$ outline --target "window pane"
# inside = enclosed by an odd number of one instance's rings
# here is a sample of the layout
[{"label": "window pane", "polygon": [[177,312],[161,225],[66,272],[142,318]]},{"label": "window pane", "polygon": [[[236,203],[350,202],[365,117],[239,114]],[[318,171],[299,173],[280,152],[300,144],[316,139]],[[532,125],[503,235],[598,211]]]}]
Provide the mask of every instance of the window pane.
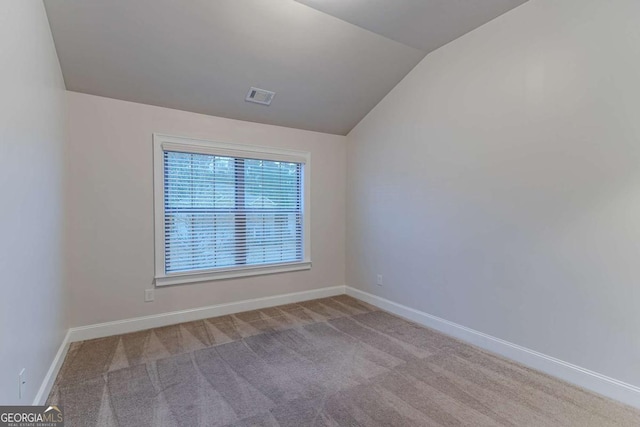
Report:
[{"label": "window pane", "polygon": [[167,273],[212,269],[224,267],[301,261],[303,257],[302,240],[302,164],[166,151],[164,155],[165,189],[165,269]]}]

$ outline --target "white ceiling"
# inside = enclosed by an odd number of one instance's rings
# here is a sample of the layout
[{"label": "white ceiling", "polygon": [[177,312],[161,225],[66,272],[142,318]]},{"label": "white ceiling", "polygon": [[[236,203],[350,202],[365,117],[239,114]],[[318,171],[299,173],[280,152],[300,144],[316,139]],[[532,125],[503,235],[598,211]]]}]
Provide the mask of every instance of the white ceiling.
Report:
[{"label": "white ceiling", "polygon": [[[428,49],[439,46],[495,17],[525,0],[300,0],[315,8],[291,0],[44,0],[66,85],[69,90],[218,116],[338,134],[348,133],[425,55]],[[270,107],[244,102],[251,85],[277,92]]]},{"label": "white ceiling", "polygon": [[295,0],[311,7],[378,34],[428,53],[442,46],[504,13],[526,2],[528,0]]}]

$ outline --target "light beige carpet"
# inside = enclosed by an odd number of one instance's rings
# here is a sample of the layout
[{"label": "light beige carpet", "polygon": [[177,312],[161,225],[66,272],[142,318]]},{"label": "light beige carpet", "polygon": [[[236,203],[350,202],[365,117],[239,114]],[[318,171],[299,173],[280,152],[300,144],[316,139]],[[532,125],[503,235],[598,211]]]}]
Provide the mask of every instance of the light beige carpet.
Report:
[{"label": "light beige carpet", "polygon": [[67,426],[502,426],[640,426],[640,412],[398,318],[346,296],[335,297],[77,343],[72,345],[47,403],[64,405]]}]

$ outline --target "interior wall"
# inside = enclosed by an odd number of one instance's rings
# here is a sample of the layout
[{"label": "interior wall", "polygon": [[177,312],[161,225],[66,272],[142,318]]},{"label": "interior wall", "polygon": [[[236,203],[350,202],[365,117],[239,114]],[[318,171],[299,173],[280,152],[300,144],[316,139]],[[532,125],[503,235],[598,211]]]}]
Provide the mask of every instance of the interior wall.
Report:
[{"label": "interior wall", "polygon": [[[65,331],[62,257],[63,199],[62,174],[64,145],[66,137],[66,98],[64,84],[42,0],[0,1],[0,94],[0,198],[2,202],[0,213],[0,269],[2,273],[2,297],[0,303],[0,404],[30,405],[62,341]],[[26,382],[22,399],[18,399],[18,373],[26,367]]]},{"label": "interior wall", "polygon": [[[606,2],[599,0],[532,0],[427,56],[348,136],[347,189],[347,284],[365,291],[640,387],[640,192],[640,25],[640,2],[633,0]],[[383,287],[376,286],[376,274],[383,274]]]},{"label": "interior wall", "polygon": [[[301,291],[345,285],[345,193],[346,137],[227,119],[76,93],[68,92],[70,116],[69,132],[67,197],[68,219],[67,259],[70,293],[69,323],[72,327]],[[154,132],[210,140],[311,151],[311,270],[245,278],[161,287],[156,289],[154,302],[144,303],[144,290],[153,287],[154,263],[152,136]]]}]

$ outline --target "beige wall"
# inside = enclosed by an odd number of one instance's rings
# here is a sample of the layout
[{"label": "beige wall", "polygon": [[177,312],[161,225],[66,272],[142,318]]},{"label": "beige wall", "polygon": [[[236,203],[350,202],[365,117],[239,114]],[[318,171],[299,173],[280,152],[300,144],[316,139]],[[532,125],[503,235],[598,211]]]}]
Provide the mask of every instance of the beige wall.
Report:
[{"label": "beige wall", "polygon": [[[640,3],[636,0],[533,0],[427,56],[348,136],[347,283],[352,286],[635,385],[640,387],[640,38]],[[384,287],[376,287],[376,272],[384,276]]]},{"label": "beige wall", "polygon": [[[63,81],[43,4],[39,0],[0,1],[0,163],[0,267],[2,296],[0,300],[0,404],[31,405],[65,332],[62,257],[62,226],[63,210],[62,169],[66,122],[66,101]],[[18,400],[18,372],[25,367],[27,382],[23,398]]]},{"label": "beige wall", "polygon": [[[67,261],[69,274],[70,298],[69,321],[71,326],[78,326],[305,290],[345,285],[345,185],[346,137],[226,119],[69,92],[70,140],[67,154],[68,168],[68,221]],[[152,155],[152,136],[154,132],[219,141],[311,151],[311,254],[313,265],[312,270],[231,280],[171,286],[156,289],[155,303],[144,303],[144,289],[153,287],[154,261]]]}]

